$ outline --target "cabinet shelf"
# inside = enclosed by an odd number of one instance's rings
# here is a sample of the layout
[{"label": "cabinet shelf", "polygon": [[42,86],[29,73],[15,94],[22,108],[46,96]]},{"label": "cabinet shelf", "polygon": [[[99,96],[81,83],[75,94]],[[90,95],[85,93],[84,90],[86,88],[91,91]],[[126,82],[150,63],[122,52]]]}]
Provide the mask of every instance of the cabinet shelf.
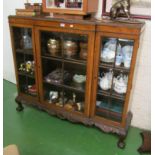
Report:
[{"label": "cabinet shelf", "polygon": [[62,54],[57,54],[53,55],[49,53],[45,52],[41,52],[45,54],[42,54],[42,57],[57,58],[61,59],[62,58]]},{"label": "cabinet shelf", "polygon": [[75,64],[84,65],[85,67],[86,63],[87,62],[80,60],[70,59],[64,58],[64,60],[63,61],[67,63],[71,63]]},{"label": "cabinet shelf", "polygon": [[110,113],[110,115],[120,118],[122,115],[121,113],[117,112],[115,112],[107,108],[102,108],[96,107],[96,112],[99,113],[108,113],[106,114]]},{"label": "cabinet shelf", "polygon": [[50,60],[55,60],[68,63],[72,63],[82,65],[86,65],[86,61],[78,59],[69,58],[65,58],[54,56],[50,56],[52,55],[48,56],[50,55],[45,55],[41,56],[42,58]]},{"label": "cabinet shelf", "polygon": [[63,59],[61,58],[55,57],[49,56],[51,57],[47,56],[40,56],[44,59],[49,60],[55,60],[61,62],[63,62]]},{"label": "cabinet shelf", "polygon": [[16,49],[17,54],[18,53],[30,55],[33,55],[33,49]]},{"label": "cabinet shelf", "polygon": [[125,95],[123,94],[119,94],[113,91],[112,92],[111,94],[110,91],[107,91],[99,90],[97,94],[99,95],[108,97],[116,99],[123,101],[125,101]]},{"label": "cabinet shelf", "polygon": [[85,90],[84,89],[80,89],[75,87],[64,84],[59,84],[48,82],[44,80],[43,82],[46,84],[52,85],[58,87],[67,89],[75,91],[82,93],[85,93]]},{"label": "cabinet shelf", "polygon": [[32,75],[33,74],[28,74],[24,72],[18,71],[18,75],[26,76],[27,77],[35,79],[33,78],[35,78],[34,74]]},{"label": "cabinet shelf", "polygon": [[119,67],[111,65],[105,64],[101,64],[100,63],[99,68],[107,69],[111,69],[115,71],[124,72],[129,73],[130,71],[130,69],[123,67]]}]

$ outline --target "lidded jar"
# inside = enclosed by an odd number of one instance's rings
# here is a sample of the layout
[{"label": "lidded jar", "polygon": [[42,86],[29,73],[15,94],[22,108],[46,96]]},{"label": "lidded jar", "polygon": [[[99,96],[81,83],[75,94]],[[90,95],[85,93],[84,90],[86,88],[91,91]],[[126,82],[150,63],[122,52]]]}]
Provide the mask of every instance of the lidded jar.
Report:
[{"label": "lidded jar", "polygon": [[75,56],[77,53],[78,47],[76,42],[71,40],[67,40],[63,42],[64,54],[69,57]]},{"label": "lidded jar", "polygon": [[52,38],[50,39],[49,39],[47,43],[48,51],[50,54],[54,55],[59,53],[60,47],[60,41]]}]

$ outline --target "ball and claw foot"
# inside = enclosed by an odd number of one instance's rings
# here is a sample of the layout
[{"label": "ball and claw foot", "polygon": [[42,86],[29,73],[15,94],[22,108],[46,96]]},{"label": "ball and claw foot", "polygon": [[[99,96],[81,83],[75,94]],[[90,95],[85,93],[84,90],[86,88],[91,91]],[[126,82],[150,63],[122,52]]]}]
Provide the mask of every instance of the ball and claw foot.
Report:
[{"label": "ball and claw foot", "polygon": [[123,137],[120,137],[118,143],[117,141],[117,145],[120,149],[124,149],[126,145],[126,143],[124,141],[126,137],[125,136],[121,136]]},{"label": "ball and claw foot", "polygon": [[125,142],[122,142],[118,141],[117,145],[120,149],[124,149],[126,145]]},{"label": "ball and claw foot", "polygon": [[18,107],[16,109],[18,112],[23,111],[24,108],[21,103],[17,103],[18,105]]}]

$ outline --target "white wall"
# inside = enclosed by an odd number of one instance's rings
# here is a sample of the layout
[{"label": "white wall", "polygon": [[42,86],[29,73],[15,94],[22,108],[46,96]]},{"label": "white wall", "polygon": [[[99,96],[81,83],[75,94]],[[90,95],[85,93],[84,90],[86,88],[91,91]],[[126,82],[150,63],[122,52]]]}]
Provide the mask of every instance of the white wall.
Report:
[{"label": "white wall", "polygon": [[[134,116],[132,121],[132,125],[140,128],[147,129],[151,129],[151,78],[150,80],[151,74],[151,67],[150,63],[151,57],[150,40],[151,32],[151,23],[150,21],[146,21],[145,31],[143,35],[143,39],[141,43],[141,47],[139,51],[136,67],[132,94],[130,99],[131,107],[131,112],[132,110]],[[12,54],[10,41],[10,37],[8,23],[7,16],[11,14],[15,14],[15,9],[18,8],[22,8],[24,7],[23,2],[22,0],[16,0],[16,4],[15,1],[5,0],[4,3],[4,20],[3,18],[4,24],[3,22],[4,28],[4,57],[3,55],[4,62],[3,75],[4,79],[5,79],[14,83],[15,83],[15,76],[14,71]],[[97,16],[100,17],[102,12],[102,0],[99,0],[99,5],[98,9]]]},{"label": "white wall", "polygon": [[3,43],[4,47],[3,52],[3,78],[14,83],[15,83],[15,76],[13,60],[12,52],[11,47],[10,35],[9,30],[8,19],[8,15],[12,15],[15,14],[15,8],[23,8],[24,6],[23,1],[21,0],[16,0],[16,4],[15,1],[5,0],[3,3],[3,11],[4,9],[3,14]]}]

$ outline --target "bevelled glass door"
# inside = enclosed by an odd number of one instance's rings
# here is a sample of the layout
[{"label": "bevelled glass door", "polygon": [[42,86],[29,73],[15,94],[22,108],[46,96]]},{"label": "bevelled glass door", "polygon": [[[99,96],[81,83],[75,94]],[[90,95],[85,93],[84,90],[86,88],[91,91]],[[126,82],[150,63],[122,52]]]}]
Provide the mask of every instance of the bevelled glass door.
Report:
[{"label": "bevelled glass door", "polygon": [[115,121],[120,123],[122,120],[123,111],[128,87],[128,82],[133,51],[134,41],[129,39],[118,38],[108,37],[101,37],[99,56],[98,72],[97,77],[98,75],[97,86],[96,96],[95,103],[96,101],[95,111],[95,115],[109,120]]},{"label": "bevelled glass door", "polygon": [[26,95],[37,98],[38,94],[36,82],[36,65],[34,52],[33,45],[33,39],[32,28],[26,27],[17,27],[13,26],[11,27],[12,31],[14,48],[14,57],[16,60],[16,72],[18,81],[18,86],[19,92],[25,95]]},{"label": "bevelled glass door", "polygon": [[45,103],[54,106],[63,108],[68,111],[74,111],[82,113],[85,111],[85,104],[86,88],[87,70],[88,46],[88,35],[68,33],[64,32],[58,32],[52,31],[40,30],[40,36],[41,48],[40,46],[41,54],[42,81],[43,85],[43,99]]}]

